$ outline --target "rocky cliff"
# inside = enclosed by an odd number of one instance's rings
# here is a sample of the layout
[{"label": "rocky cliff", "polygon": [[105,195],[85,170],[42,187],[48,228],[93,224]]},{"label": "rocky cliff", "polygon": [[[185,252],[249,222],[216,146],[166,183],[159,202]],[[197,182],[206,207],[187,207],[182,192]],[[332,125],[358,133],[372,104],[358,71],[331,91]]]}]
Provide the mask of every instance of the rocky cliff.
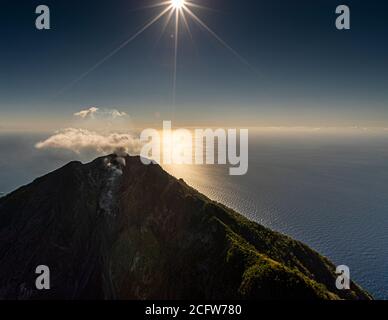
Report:
[{"label": "rocky cliff", "polygon": [[[184,181],[175,179],[156,165],[144,166],[138,157],[119,158],[112,155],[94,160],[88,164],[73,162],[0,199],[0,298],[5,299],[370,299],[369,295],[353,283],[350,291],[340,291],[335,288],[335,267],[330,261],[305,245],[248,220],[232,210],[210,200],[187,185]],[[35,268],[39,265],[47,265],[50,269],[51,289],[38,291],[35,286]]]}]

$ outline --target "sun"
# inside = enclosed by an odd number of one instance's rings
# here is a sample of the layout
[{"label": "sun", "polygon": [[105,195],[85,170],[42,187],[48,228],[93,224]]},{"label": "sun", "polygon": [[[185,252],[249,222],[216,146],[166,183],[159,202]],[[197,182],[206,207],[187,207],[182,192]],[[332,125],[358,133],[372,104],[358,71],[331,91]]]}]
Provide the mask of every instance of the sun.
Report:
[{"label": "sun", "polygon": [[171,6],[175,9],[181,9],[185,6],[186,2],[186,0],[171,0]]},{"label": "sun", "polygon": [[143,27],[139,28],[136,32],[117,47],[96,63],[89,69],[82,74],[61,90],[60,94],[72,87],[90,74],[128,45],[136,39],[148,29],[162,19],[165,19],[162,29],[162,34],[170,23],[171,21],[174,25],[174,31],[173,35],[174,43],[173,85],[173,105],[175,105],[177,74],[177,67],[179,39],[182,24],[193,41],[193,37],[189,22],[194,22],[202,29],[206,31],[225,48],[228,50],[244,64],[250,67],[250,64],[231,47],[198,16],[194,11],[201,9],[208,9],[208,8],[196,3],[198,0],[153,0],[155,3],[144,8],[155,8],[162,7],[161,11],[147,23]]}]

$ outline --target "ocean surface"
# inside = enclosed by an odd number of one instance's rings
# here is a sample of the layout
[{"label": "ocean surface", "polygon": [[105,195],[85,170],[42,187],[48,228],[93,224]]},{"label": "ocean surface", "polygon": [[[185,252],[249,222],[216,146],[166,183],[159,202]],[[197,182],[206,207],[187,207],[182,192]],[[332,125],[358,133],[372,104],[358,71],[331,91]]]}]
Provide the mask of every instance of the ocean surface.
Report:
[{"label": "ocean surface", "polygon": [[[282,132],[273,133],[250,131],[249,170],[247,175],[238,177],[228,176],[228,167],[215,165],[203,166],[176,166],[164,167],[172,174],[182,179],[212,199],[220,202],[240,212],[252,220],[304,242],[329,258],[338,265],[346,265],[350,267],[351,277],[378,299],[388,299],[388,132],[379,134],[363,132],[340,133],[299,132],[291,134]],[[34,144],[46,136],[0,134],[0,193],[7,193],[28,182],[59,167],[72,160],[89,161],[94,154],[78,155],[71,152],[45,151],[35,149]]]}]

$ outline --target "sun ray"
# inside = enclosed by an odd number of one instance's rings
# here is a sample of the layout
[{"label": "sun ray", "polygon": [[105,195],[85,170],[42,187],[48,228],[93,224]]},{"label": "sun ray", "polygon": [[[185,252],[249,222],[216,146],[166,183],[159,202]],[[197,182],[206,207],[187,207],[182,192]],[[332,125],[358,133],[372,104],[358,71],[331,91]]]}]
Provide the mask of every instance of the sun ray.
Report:
[{"label": "sun ray", "polygon": [[166,0],[142,8],[148,8],[165,7],[160,13],[153,18],[128,39],[123,42],[122,44],[112,51],[60,91],[58,96],[82,80],[102,65],[139,36],[154,24],[167,14],[166,20],[163,24],[160,37],[157,41],[158,43],[174,16],[174,23],[175,27],[174,34],[174,44],[173,69],[172,98],[173,106],[175,109],[177,89],[178,63],[180,24],[181,19],[185,27],[193,44],[194,44],[194,39],[189,24],[189,20],[193,20],[214,38],[225,48],[233,54],[239,61],[248,66],[253,70],[252,66],[235,50],[229,45],[189,8],[208,9],[208,8],[193,2],[195,0]]},{"label": "sun ray", "polygon": [[170,10],[167,16],[165,21],[164,22],[160,33],[156,41],[156,44],[160,41],[166,30],[174,14],[174,10]]},{"label": "sun ray", "polygon": [[188,7],[200,9],[208,11],[217,12],[221,12],[218,10],[214,10],[216,9],[211,8],[201,5],[188,1],[186,1],[185,4],[186,7]]},{"label": "sun ray", "polygon": [[235,56],[244,64],[251,68],[253,67],[236,51],[230,46],[219,36],[209,27],[196,15],[188,8],[186,6],[182,8],[201,26],[207,31],[219,42]]},{"label": "sun ray", "polygon": [[184,10],[182,10],[181,13],[182,19],[184,23],[186,29],[190,37],[192,42],[194,43],[194,39],[192,33],[187,19]]},{"label": "sun ray", "polygon": [[173,108],[175,108],[176,100],[177,77],[178,54],[179,36],[179,24],[180,10],[178,7],[175,11],[175,36],[174,59],[174,63],[173,82]]},{"label": "sun ray", "polygon": [[60,94],[72,87],[90,74],[112,57],[125,47],[131,42],[133,41],[145,31],[160,19],[169,11],[173,8],[172,7],[170,4],[170,6],[166,8],[143,27],[132,36],[111,52],[99,61],[89,69],[77,78],[59,92],[59,94]]}]

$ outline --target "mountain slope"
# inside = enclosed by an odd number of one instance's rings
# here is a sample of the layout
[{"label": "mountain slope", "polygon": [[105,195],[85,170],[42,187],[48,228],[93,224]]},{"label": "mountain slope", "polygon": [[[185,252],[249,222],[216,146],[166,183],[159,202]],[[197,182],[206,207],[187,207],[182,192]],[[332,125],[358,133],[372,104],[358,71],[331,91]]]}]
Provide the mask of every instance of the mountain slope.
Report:
[{"label": "mountain slope", "polygon": [[[331,262],[301,243],[249,221],[237,213],[209,199],[165,172],[157,165],[144,166],[138,157],[119,158],[114,155],[98,159],[88,164],[73,162],[0,199],[0,298],[7,299],[370,299],[369,295],[353,283],[350,291],[338,291],[335,287],[335,268]],[[51,290],[35,290],[35,268],[39,265],[50,266]]]}]

